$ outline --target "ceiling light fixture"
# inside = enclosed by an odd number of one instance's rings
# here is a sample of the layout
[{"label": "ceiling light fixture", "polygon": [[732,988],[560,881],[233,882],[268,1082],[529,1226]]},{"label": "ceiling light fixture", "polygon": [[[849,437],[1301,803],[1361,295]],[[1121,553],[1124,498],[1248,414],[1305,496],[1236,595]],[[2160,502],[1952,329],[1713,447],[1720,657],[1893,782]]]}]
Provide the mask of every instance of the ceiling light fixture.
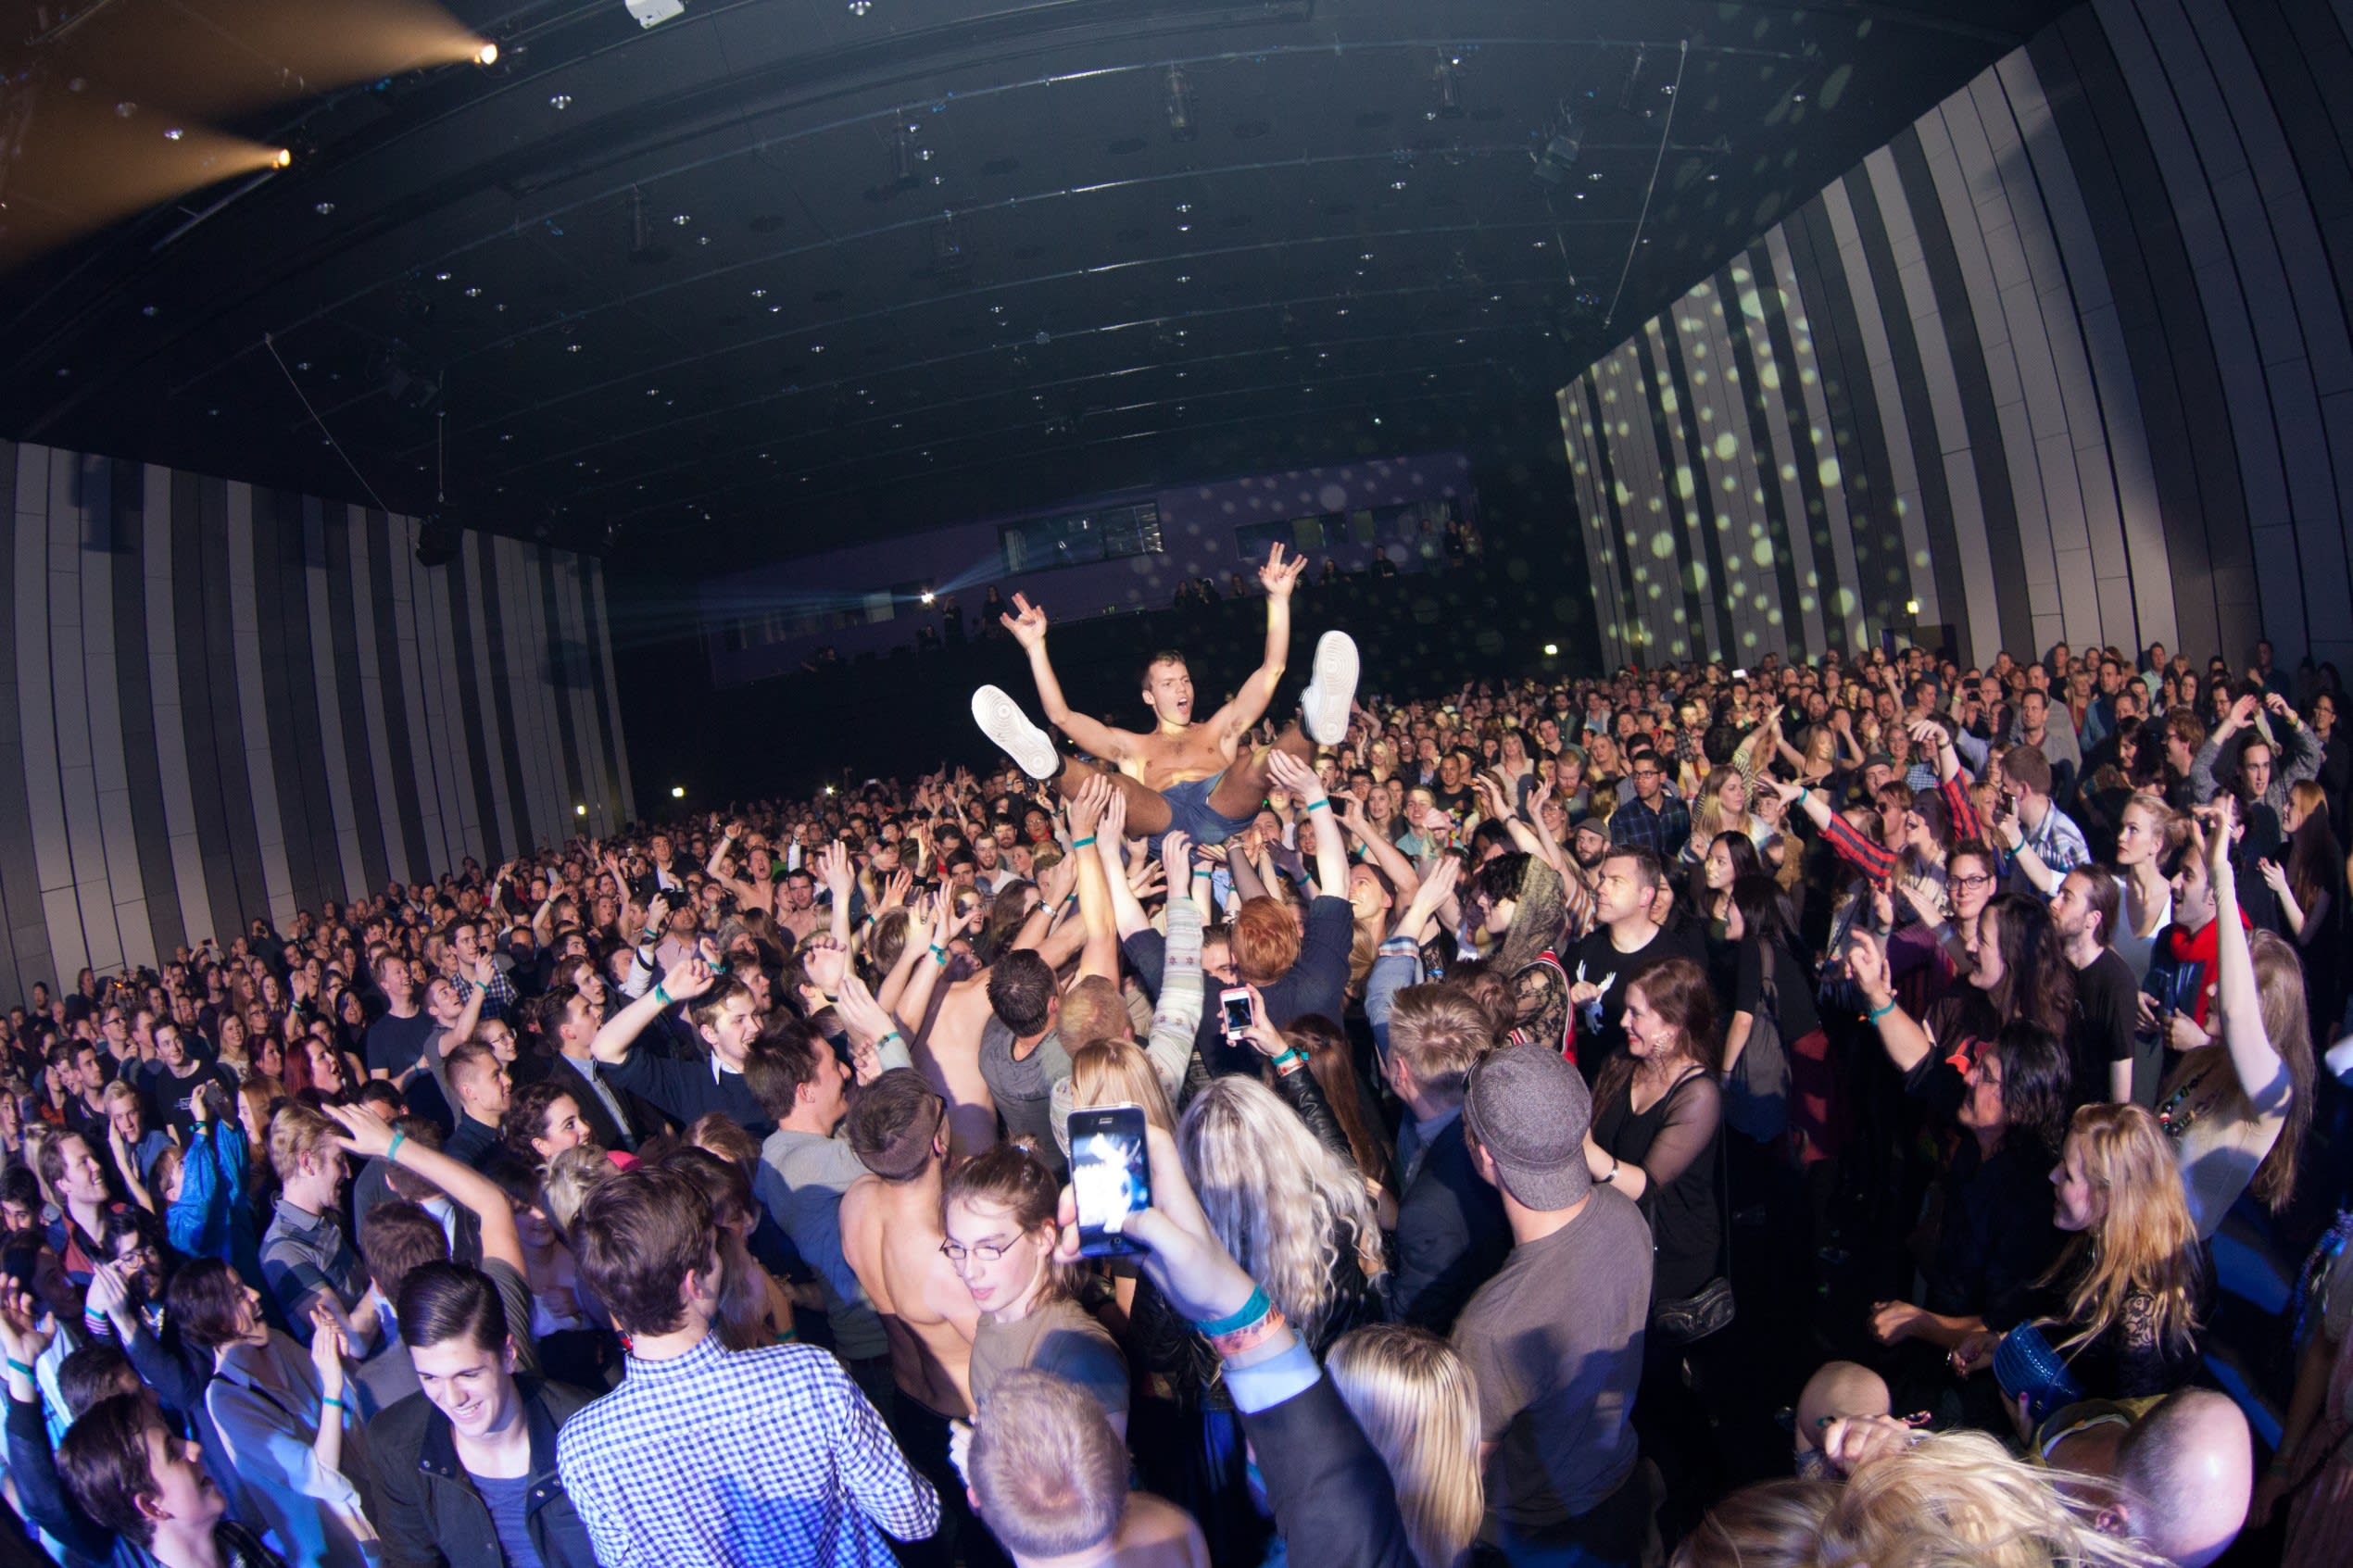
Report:
[{"label": "ceiling light fixture", "polygon": [[1539,181],[1550,184],[1560,183],[1579,158],[1584,132],[1582,124],[1564,103],[1559,107],[1541,150],[1533,156],[1533,173]]},{"label": "ceiling light fixture", "polygon": [[560,112],[570,107],[573,100],[569,94],[559,93],[551,95],[548,101],[551,109]]},{"label": "ceiling light fixture", "polygon": [[1431,119],[1461,119],[1466,112],[1460,97],[1460,71],[1462,63],[1459,55],[1441,55],[1434,70],[1439,100],[1430,114]]},{"label": "ceiling light fixture", "polygon": [[184,133],[182,128],[177,127],[166,128],[163,133],[166,140],[176,142],[182,140]]},{"label": "ceiling light fixture", "polygon": [[624,7],[642,28],[649,29],[683,14],[685,7],[682,0],[623,0]]},{"label": "ceiling light fixture", "polygon": [[276,150],[271,161],[272,167],[283,169],[291,166],[293,156],[290,149],[281,148]]},{"label": "ceiling light fixture", "polygon": [[485,42],[473,55],[474,62],[479,66],[486,68],[496,64],[499,56],[499,46],[494,42]]},{"label": "ceiling light fixture", "polygon": [[849,0],[848,8],[851,15],[863,19],[872,10],[872,0]]},{"label": "ceiling light fixture", "polygon": [[1181,66],[1173,64],[1168,69],[1164,89],[1165,113],[1172,140],[1187,143],[1195,139],[1198,132],[1194,122],[1194,105],[1190,88]]}]

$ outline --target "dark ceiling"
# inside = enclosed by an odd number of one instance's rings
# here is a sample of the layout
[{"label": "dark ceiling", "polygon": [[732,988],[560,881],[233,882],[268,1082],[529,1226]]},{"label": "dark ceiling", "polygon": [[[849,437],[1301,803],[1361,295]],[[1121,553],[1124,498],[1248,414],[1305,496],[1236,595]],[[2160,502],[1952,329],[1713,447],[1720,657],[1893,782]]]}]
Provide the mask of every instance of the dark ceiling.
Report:
[{"label": "dark ceiling", "polygon": [[[433,510],[436,425],[446,433],[448,497],[466,524],[668,556],[772,558],[1113,486],[1205,478],[1312,455],[1381,417],[1396,445],[1490,421],[1544,427],[1554,387],[1764,228],[2065,6],[2018,0],[1753,5],[1599,0],[686,0],[685,15],[642,31],[619,0],[456,1],[457,19],[502,46],[496,67],[440,66],[244,112],[233,130],[296,151],[293,168],[245,189],[228,182],[118,222],[0,278],[0,429],[10,435],[367,499],[292,386],[394,509]],[[253,0],[105,0],[105,12],[57,43],[0,36],[0,53],[35,132],[70,81],[94,95],[138,30],[199,20],[245,69],[275,63]],[[1543,177],[1538,155],[1564,129],[1581,145]],[[43,26],[99,1],[41,7]],[[12,196],[42,172],[19,163]]]}]

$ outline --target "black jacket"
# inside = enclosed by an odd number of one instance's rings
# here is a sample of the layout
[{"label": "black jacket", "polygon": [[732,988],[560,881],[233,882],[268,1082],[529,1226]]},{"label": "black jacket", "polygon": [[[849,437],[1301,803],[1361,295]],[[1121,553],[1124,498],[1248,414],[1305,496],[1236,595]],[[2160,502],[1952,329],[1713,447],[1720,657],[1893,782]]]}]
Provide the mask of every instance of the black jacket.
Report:
[{"label": "black jacket", "polygon": [[[460,1465],[450,1422],[421,1393],[392,1405],[369,1424],[370,1457],[376,1479],[375,1512],[387,1568],[503,1568],[504,1561],[490,1512]],[[557,1477],[557,1434],[563,1424],[596,1396],[560,1385],[520,1377],[517,1386],[529,1426],[531,1452],[530,1529],[535,1548],[546,1568],[597,1568],[585,1524]]]},{"label": "black jacket", "polygon": [[1508,1223],[1497,1189],[1479,1176],[1458,1118],[1438,1133],[1400,1198],[1396,1236],[1395,1301],[1399,1320],[1443,1336],[1450,1334],[1455,1318],[1472,1294],[1499,1270],[1513,1246]]},{"label": "black jacket", "polygon": [[1318,1568],[1414,1568],[1416,1560],[1398,1509],[1394,1483],[1327,1375],[1289,1399],[1242,1418],[1278,1528],[1296,1562]]}]

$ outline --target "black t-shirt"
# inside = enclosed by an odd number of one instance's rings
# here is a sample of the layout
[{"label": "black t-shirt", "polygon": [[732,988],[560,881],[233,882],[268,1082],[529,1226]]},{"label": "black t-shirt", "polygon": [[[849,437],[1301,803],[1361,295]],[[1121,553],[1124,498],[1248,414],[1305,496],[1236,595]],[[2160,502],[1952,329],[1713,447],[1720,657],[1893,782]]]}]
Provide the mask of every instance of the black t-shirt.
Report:
[{"label": "black t-shirt", "polygon": [[440,1027],[430,1015],[422,1010],[406,1020],[387,1012],[369,1026],[365,1038],[365,1062],[371,1073],[382,1071],[396,1079],[419,1062],[427,1043]]},{"label": "black t-shirt", "polygon": [[[1618,952],[1606,927],[1598,927],[1579,944],[1565,963],[1572,986],[1580,981],[1601,988],[1599,1001],[1585,1007],[1574,1007],[1578,1065],[1591,1081],[1609,1060],[1625,1052],[1623,1016],[1627,987],[1648,971],[1679,957],[1705,966],[1704,949],[1697,940],[1672,928],[1662,929],[1643,947],[1631,953]],[[1599,1009],[1598,1026],[1593,1012]]]},{"label": "black t-shirt", "polygon": [[190,1107],[195,1096],[208,1085],[219,1084],[226,1097],[229,1114],[233,1119],[237,1115],[239,1084],[233,1073],[216,1062],[197,1062],[185,1077],[177,1076],[159,1061],[145,1068],[140,1085],[150,1126],[170,1126],[184,1133],[195,1124]]},{"label": "black t-shirt", "polygon": [[[1783,1042],[1801,1038],[1822,1027],[1814,999],[1814,984],[1785,942],[1770,943],[1773,965],[1772,980],[1776,992],[1773,1011]],[[1731,1011],[1758,1016],[1762,1010],[1767,944],[1744,940],[1739,946]]]},{"label": "black t-shirt", "polygon": [[2073,1100],[2077,1104],[2104,1102],[2109,1098],[2109,1064],[2133,1060],[2138,989],[2128,964],[2112,950],[2103,950],[2092,963],[2077,971],[2073,1010],[2067,1036],[2074,1074]]}]

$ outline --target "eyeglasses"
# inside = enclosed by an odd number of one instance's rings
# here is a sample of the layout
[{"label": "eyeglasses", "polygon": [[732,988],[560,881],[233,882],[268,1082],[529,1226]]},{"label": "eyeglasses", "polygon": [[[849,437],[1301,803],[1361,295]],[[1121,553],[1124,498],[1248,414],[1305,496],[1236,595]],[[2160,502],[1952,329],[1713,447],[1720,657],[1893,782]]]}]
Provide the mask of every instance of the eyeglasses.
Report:
[{"label": "eyeglasses", "polygon": [[1960,889],[1970,890],[1991,885],[1996,879],[1989,873],[1965,876],[1955,876],[1950,879],[1951,884]]},{"label": "eyeglasses", "polygon": [[975,1244],[969,1248],[951,1240],[944,1240],[939,1246],[938,1251],[954,1267],[961,1268],[970,1260],[976,1260],[984,1263],[998,1261],[1019,1241],[1017,1237],[1014,1241],[1000,1244],[987,1242]]}]

